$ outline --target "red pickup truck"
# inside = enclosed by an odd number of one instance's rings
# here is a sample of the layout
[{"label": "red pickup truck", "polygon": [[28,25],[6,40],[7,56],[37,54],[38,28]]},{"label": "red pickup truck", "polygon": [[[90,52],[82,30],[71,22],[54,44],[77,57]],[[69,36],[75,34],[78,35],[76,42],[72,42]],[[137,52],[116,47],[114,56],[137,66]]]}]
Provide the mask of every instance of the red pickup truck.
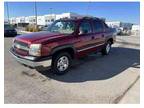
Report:
[{"label": "red pickup truck", "polygon": [[63,19],[57,20],[45,31],[35,33],[25,34],[18,36],[14,38],[12,48],[11,46],[10,52],[16,59],[18,62],[26,66],[37,69],[41,68],[46,68],[50,67],[52,71],[56,74],[62,74],[66,73],[71,65],[73,59],[79,58],[93,52],[100,52],[104,55],[108,55],[110,51],[111,47],[111,46],[115,41],[115,31],[107,26],[104,21],[98,18],[90,17],[82,17],[84,18],[67,19]]}]

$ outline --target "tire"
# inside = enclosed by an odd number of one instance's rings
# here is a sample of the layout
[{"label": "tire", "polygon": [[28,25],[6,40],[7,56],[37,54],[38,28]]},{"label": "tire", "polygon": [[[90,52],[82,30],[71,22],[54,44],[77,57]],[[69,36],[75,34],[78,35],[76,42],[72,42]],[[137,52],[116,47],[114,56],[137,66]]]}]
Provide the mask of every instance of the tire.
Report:
[{"label": "tire", "polygon": [[70,54],[66,52],[61,52],[63,53],[60,53],[54,56],[52,62],[52,71],[53,73],[58,75],[62,75],[68,72],[69,69],[71,65],[71,61],[72,61]]},{"label": "tire", "polygon": [[104,47],[101,52],[103,56],[104,55],[108,55],[110,52],[112,43],[109,41],[108,41]]}]

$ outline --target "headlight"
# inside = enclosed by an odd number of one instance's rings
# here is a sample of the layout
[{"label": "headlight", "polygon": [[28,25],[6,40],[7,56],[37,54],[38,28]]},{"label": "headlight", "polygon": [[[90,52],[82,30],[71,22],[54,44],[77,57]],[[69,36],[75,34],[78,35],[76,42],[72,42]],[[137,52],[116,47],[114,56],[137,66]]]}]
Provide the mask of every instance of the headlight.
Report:
[{"label": "headlight", "polygon": [[30,47],[29,51],[29,55],[37,56],[41,56],[41,44],[31,44]]}]

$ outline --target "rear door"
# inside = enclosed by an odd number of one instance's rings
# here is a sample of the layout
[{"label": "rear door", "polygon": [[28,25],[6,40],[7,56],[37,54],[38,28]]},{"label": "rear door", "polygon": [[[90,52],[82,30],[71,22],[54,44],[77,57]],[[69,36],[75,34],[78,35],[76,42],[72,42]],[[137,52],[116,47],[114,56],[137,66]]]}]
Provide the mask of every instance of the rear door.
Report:
[{"label": "rear door", "polygon": [[95,44],[97,47],[100,46],[104,45],[105,41],[105,31],[103,23],[101,20],[93,20],[93,28],[94,34]]}]

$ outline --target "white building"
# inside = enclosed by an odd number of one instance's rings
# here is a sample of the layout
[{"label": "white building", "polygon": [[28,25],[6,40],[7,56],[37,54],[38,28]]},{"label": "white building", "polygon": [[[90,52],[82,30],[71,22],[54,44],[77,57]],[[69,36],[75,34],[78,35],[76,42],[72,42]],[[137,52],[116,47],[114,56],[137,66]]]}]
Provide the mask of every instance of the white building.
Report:
[{"label": "white building", "polygon": [[116,28],[130,29],[131,29],[133,24],[131,23],[127,23],[119,21],[106,21],[106,23],[109,27]]},{"label": "white building", "polygon": [[45,21],[45,25],[49,25],[50,24],[56,20],[56,14],[51,14],[47,15],[44,15]]},{"label": "white building", "polygon": [[115,28],[120,27],[120,23],[122,22],[118,21],[106,21],[106,24],[110,27]]},{"label": "white building", "polygon": [[45,17],[43,16],[38,16],[37,19],[37,25],[45,25]]},{"label": "white building", "polygon": [[[72,18],[81,17],[83,16],[75,13],[63,13],[61,14],[50,14],[41,16],[37,16],[37,24],[40,25],[48,25],[55,21],[56,20],[63,18]],[[12,24],[27,23],[32,24],[36,24],[36,17],[34,16],[29,16],[25,17],[22,17],[10,18],[10,23]]]},{"label": "white building", "polygon": [[30,16],[28,17],[29,23],[30,24],[36,24],[36,17],[34,16]]},{"label": "white building", "polygon": [[25,17],[25,23],[29,23],[29,17]]},{"label": "white building", "polygon": [[133,31],[139,31],[140,29],[140,25],[133,25],[132,28]]},{"label": "white building", "polygon": [[25,17],[17,17],[16,20],[16,24],[21,23],[25,23]]},{"label": "white building", "polygon": [[16,24],[16,19],[17,18],[13,17],[11,18],[10,19],[10,23],[12,24]]},{"label": "white building", "polygon": [[72,12],[68,13],[64,13],[56,15],[56,20],[63,18],[76,18],[81,17],[83,16],[75,13],[70,13]]}]

